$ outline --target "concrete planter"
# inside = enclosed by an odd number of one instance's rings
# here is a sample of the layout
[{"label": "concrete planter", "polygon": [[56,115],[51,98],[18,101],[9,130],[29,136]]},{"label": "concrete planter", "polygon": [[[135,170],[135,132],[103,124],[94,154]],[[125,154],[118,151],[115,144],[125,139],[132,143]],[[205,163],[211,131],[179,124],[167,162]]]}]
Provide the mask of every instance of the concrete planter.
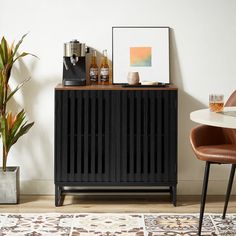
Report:
[{"label": "concrete planter", "polygon": [[2,167],[0,167],[0,204],[17,204],[19,201],[19,185],[20,187],[19,180],[19,167],[7,167],[7,171],[5,172],[4,173]]}]

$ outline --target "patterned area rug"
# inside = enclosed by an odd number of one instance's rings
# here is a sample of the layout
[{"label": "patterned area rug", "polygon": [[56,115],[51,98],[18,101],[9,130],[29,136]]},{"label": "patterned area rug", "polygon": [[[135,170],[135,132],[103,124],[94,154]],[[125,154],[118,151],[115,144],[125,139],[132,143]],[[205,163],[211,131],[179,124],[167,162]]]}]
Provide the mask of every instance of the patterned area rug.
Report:
[{"label": "patterned area rug", "polygon": [[[0,214],[0,236],[10,235],[13,236],[50,236],[54,235],[71,236],[149,236],[183,236],[188,235],[192,236],[197,235],[198,218],[198,214],[121,214],[123,213],[115,214],[102,213],[98,214],[85,213],[77,214],[60,214],[56,213],[44,214]],[[236,215],[228,214],[226,219],[222,220],[220,214],[205,214],[205,216],[202,231],[202,235],[208,235],[210,236],[221,235],[236,236]]]}]

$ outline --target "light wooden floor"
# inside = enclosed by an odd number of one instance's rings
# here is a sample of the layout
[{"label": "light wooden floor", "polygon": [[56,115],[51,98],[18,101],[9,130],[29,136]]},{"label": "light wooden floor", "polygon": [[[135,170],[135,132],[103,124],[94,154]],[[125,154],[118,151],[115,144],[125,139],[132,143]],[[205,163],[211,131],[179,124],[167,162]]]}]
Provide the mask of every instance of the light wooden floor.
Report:
[{"label": "light wooden floor", "polygon": [[[60,207],[54,207],[54,196],[28,195],[23,195],[20,199],[20,204],[16,205],[0,205],[0,213],[12,212],[17,213],[36,213],[49,212],[53,213],[55,212],[62,213],[66,212],[71,213],[89,212],[93,213],[97,212],[118,213],[125,212],[148,213],[152,212],[159,213],[198,213],[199,211],[200,196],[178,196],[178,203],[176,208],[169,201],[169,197],[165,196],[148,196],[150,197],[142,196],[68,196],[65,197],[64,205]],[[213,213],[222,213],[224,201],[224,196],[208,196],[206,207],[206,212]],[[236,213],[236,196],[231,196],[228,209],[228,213]]]}]

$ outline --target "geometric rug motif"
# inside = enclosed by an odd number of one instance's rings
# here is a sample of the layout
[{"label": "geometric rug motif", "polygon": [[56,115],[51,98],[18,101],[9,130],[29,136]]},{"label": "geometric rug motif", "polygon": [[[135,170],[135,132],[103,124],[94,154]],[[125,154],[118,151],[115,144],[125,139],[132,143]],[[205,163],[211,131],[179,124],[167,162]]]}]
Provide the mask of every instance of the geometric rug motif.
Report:
[{"label": "geometric rug motif", "polygon": [[[16,213],[4,214],[0,213],[0,236],[67,236],[193,236],[197,235],[199,214],[185,214],[143,213],[141,214],[133,213],[128,214],[122,213],[113,214],[109,213],[85,213],[73,214],[67,213],[59,214],[61,213],[31,214],[32,213],[20,214]],[[236,236],[236,214],[227,214],[226,219],[222,219],[220,214],[205,214],[202,229],[202,235],[213,236]]]}]

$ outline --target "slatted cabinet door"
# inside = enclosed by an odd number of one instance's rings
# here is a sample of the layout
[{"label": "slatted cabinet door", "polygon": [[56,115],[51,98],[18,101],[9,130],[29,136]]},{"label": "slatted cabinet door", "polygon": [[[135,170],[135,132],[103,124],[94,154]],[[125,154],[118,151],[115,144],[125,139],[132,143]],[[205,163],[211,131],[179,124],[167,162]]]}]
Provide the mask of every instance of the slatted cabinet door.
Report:
[{"label": "slatted cabinet door", "polygon": [[70,184],[86,183],[109,182],[114,181],[114,172],[112,169],[112,156],[113,148],[111,128],[112,127],[111,112],[111,106],[110,91],[86,91],[88,90],[82,91],[66,90],[64,91],[56,91],[56,115],[55,138],[56,166],[55,176],[58,182]]},{"label": "slatted cabinet door", "polygon": [[155,91],[145,90],[143,91],[123,91],[115,92],[117,101],[116,108],[116,113],[114,123],[119,124],[116,131],[117,137],[117,143],[116,162],[119,167],[116,170],[117,181],[123,184],[135,185],[150,184],[155,185],[172,184],[176,184],[177,168],[177,95],[176,91]]}]

